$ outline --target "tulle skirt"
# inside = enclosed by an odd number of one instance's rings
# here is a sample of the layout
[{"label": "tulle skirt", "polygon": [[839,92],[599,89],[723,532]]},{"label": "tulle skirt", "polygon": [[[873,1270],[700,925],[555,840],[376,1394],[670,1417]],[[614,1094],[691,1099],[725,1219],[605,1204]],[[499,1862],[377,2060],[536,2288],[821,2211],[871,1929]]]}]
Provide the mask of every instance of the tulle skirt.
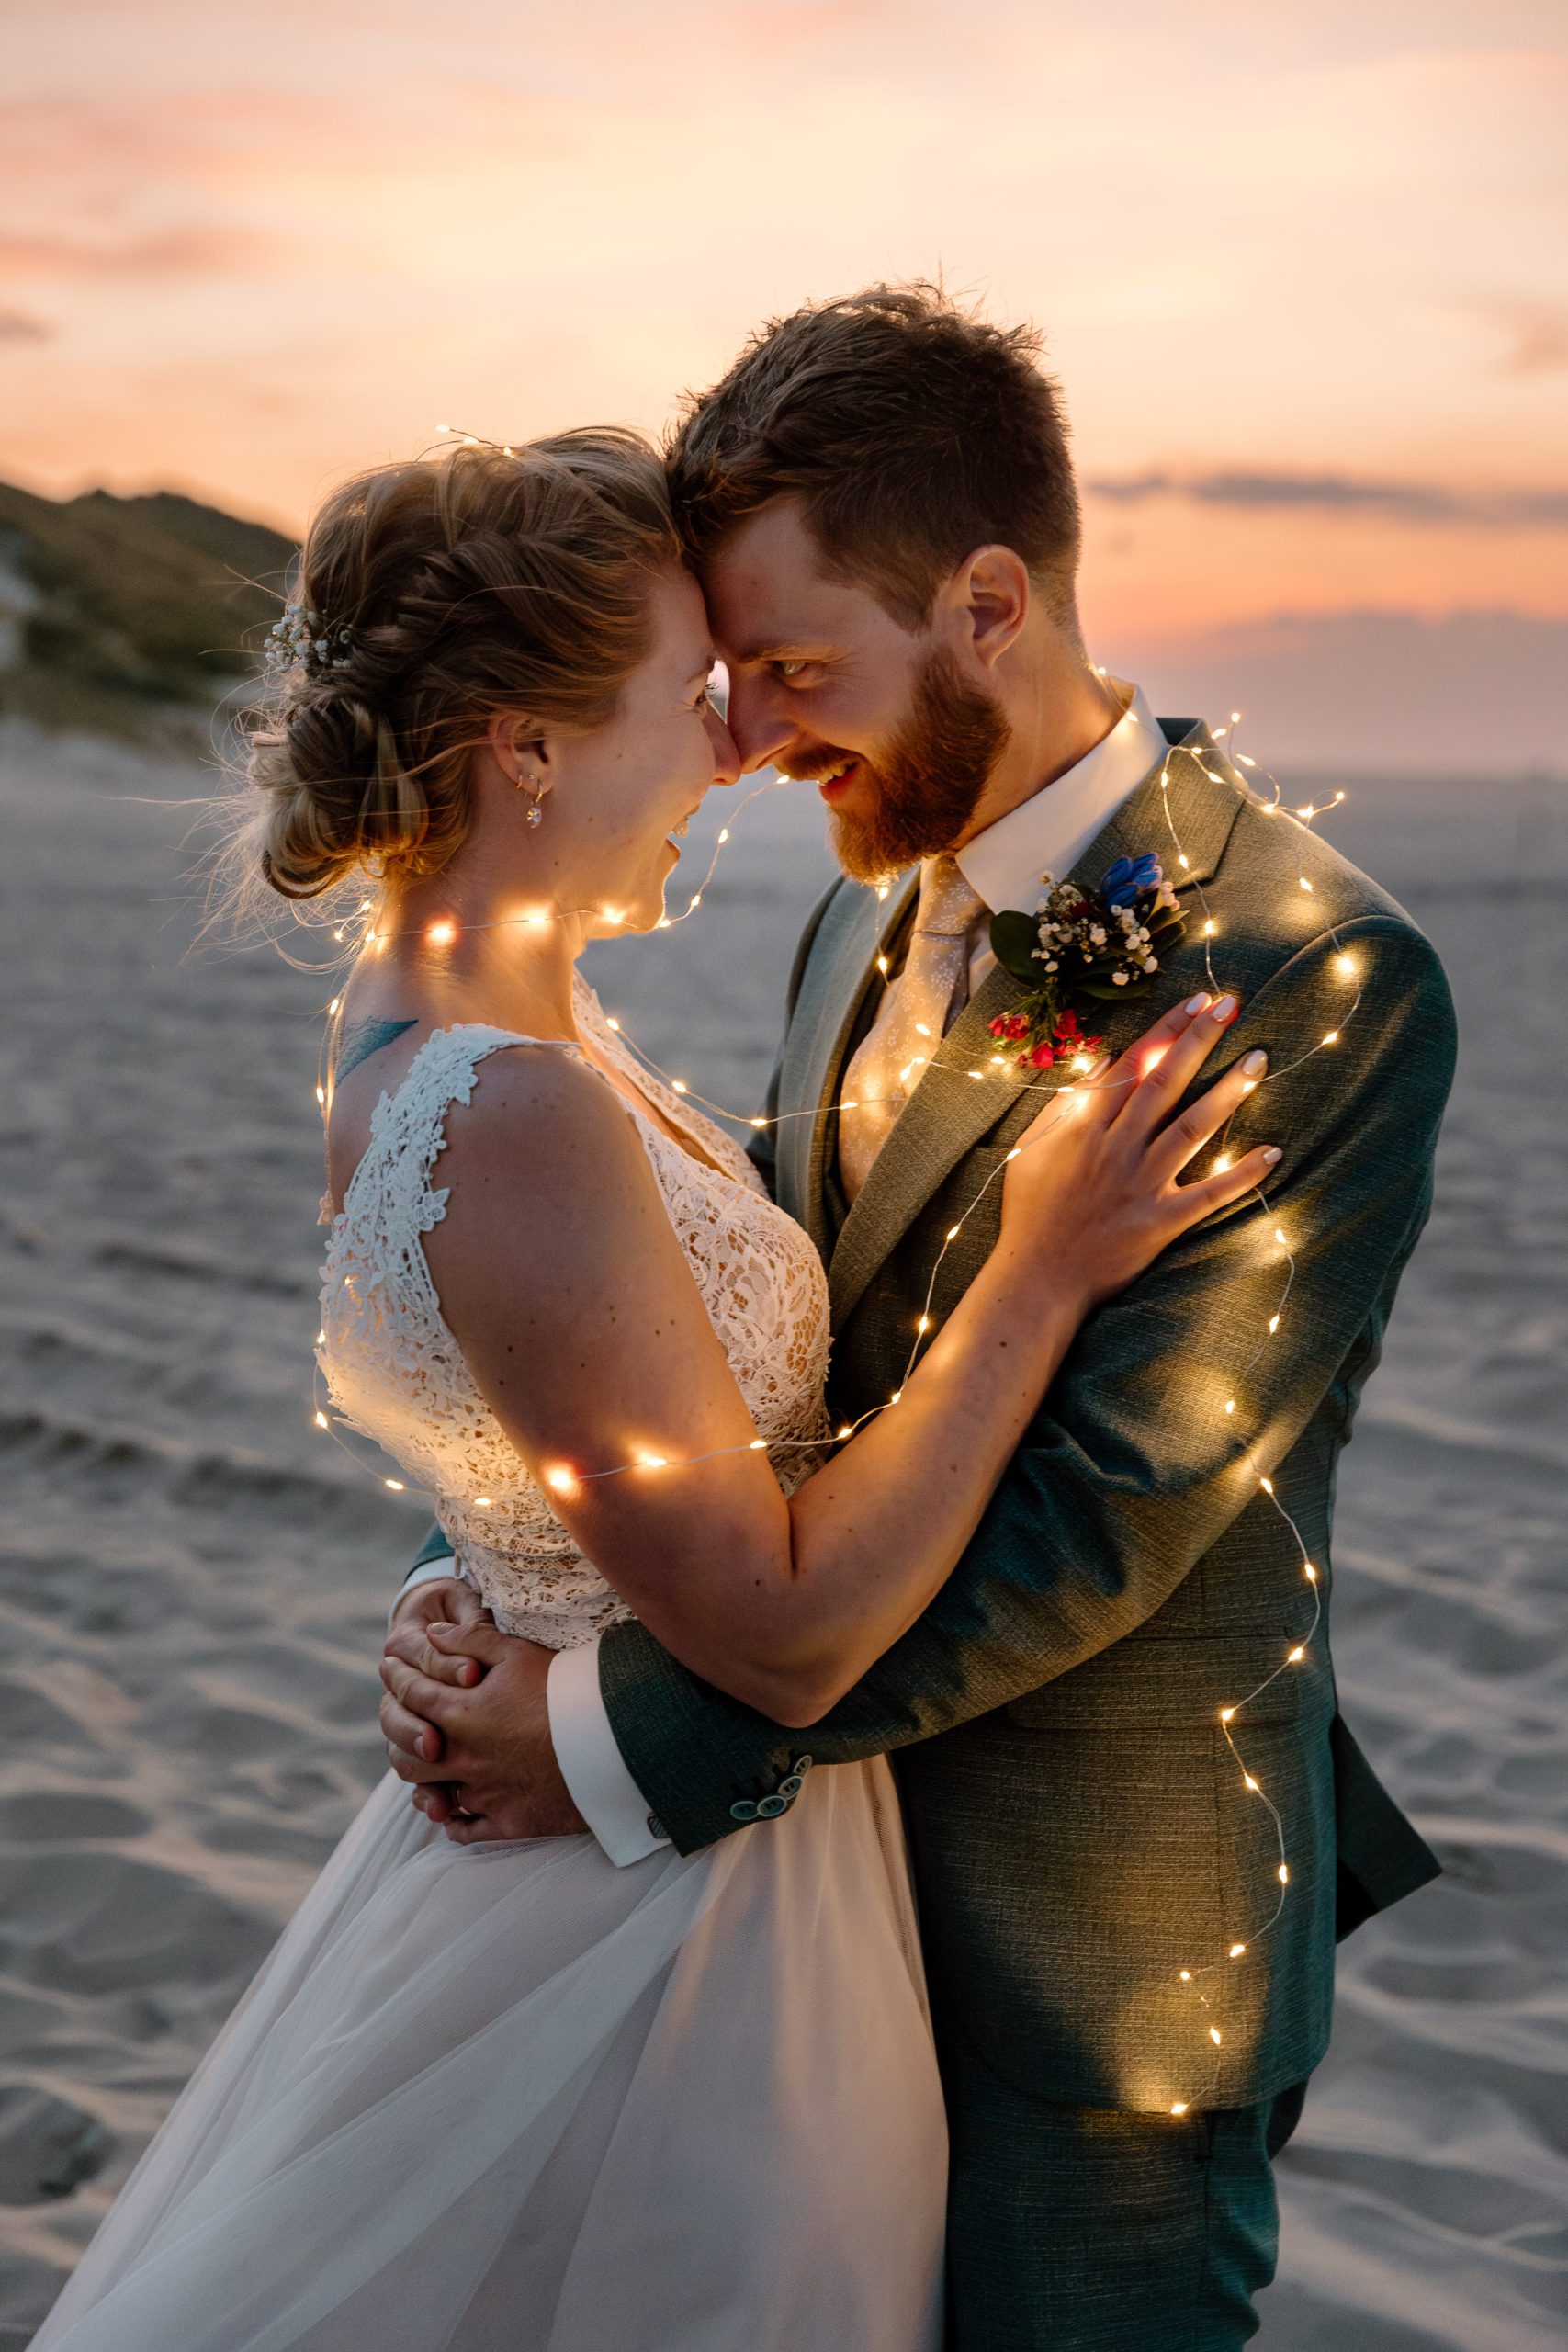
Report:
[{"label": "tulle skirt", "polygon": [[32,2346],[38,2352],[938,2352],[946,2136],[893,1781],[881,1759],[812,1773],[790,1813],[685,1860],[668,1849],[618,1871],[586,1837],[456,1849],[424,1823],[392,1776],[377,1788],[130,2178]]}]

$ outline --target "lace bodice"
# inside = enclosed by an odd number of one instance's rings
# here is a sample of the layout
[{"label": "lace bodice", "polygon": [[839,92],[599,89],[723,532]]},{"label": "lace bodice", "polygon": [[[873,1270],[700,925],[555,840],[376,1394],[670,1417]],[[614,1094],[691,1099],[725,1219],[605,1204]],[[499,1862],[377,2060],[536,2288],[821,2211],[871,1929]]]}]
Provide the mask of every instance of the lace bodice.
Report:
[{"label": "lace bodice", "polygon": [[[522,1043],[547,1044],[582,1058],[577,1046],[468,1023],[435,1033],[422,1045],[400,1084],[377,1105],[368,1145],[333,1225],[323,1276],[319,1360],[336,1411],[394,1456],[412,1481],[428,1487],[464,1574],[475,1584],[502,1627],[558,1649],[578,1646],[630,1613],[573,1543],[479,1392],[442,1314],[422,1238],[444,1216],[449,1193],[431,1187],[451,1104],[469,1102],[479,1065],[491,1053]],[[693,1275],[760,1436],[773,1445],[825,1437],[829,1312],[823,1268],[807,1235],[773,1204],[740,1148],[637,1064],[579,975],[573,1001],[579,1032],[716,1165],[705,1165],[642,1113],[631,1112]],[[781,1485],[789,1492],[821,1459],[800,1445],[772,1456]]]}]

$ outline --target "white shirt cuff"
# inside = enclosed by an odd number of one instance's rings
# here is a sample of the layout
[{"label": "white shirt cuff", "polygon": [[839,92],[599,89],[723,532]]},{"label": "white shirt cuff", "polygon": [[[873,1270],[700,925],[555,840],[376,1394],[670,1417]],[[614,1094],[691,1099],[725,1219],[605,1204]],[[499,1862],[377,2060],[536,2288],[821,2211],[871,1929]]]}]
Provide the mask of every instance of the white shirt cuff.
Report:
[{"label": "white shirt cuff", "polygon": [[424,1562],[410,1572],[395,1597],[389,1613],[389,1629],[401,1600],[411,1589],[426,1582],[457,1577],[458,1572],[455,1556],[440,1556]]},{"label": "white shirt cuff", "polygon": [[608,1859],[619,1867],[639,1861],[671,1842],[631,1776],[616,1743],[599,1686],[597,1643],[557,1653],[547,1672],[547,1690],[548,1721],[556,1757],[572,1800]]}]

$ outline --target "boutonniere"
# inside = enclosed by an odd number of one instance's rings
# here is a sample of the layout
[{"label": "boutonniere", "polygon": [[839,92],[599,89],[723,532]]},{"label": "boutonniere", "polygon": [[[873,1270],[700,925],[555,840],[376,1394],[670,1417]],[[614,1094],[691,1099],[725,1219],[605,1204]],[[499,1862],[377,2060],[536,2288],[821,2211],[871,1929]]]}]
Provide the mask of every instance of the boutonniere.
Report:
[{"label": "boutonniere", "polygon": [[1104,1042],[1083,1029],[1077,1003],[1109,1002],[1146,983],[1159,967],[1158,950],[1180,935],[1184,918],[1155,854],[1116,859],[1095,889],[1042,876],[1044,894],[1033,915],[1007,910],[992,917],[990,941],[999,964],[1029,990],[1017,1006],[990,1022],[991,1034],[1016,1048],[1019,1067],[1046,1069],[1058,1058],[1093,1057]]}]

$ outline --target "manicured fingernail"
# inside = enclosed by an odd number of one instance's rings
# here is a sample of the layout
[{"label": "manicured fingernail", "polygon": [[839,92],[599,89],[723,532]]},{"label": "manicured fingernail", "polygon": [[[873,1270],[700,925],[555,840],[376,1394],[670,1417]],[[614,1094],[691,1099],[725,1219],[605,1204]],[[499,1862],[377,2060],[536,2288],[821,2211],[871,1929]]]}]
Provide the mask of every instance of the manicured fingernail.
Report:
[{"label": "manicured fingernail", "polygon": [[1255,1048],[1243,1057],[1240,1067],[1244,1074],[1254,1075],[1259,1073],[1266,1068],[1268,1059],[1267,1052],[1263,1049]]},{"label": "manicured fingernail", "polygon": [[1203,991],[1193,996],[1187,1003],[1184,1009],[1188,1016],[1194,1016],[1203,1011],[1210,1000],[1207,992]]},{"label": "manicured fingernail", "polygon": [[1213,1018],[1217,1021],[1227,1021],[1237,1010],[1237,1001],[1234,994],[1226,993],[1214,1003],[1212,1009]]},{"label": "manicured fingernail", "polygon": [[1271,1166],[1279,1162],[1282,1156],[1282,1148],[1276,1147],[1269,1147],[1265,1149],[1263,1156],[1266,1164]]}]

